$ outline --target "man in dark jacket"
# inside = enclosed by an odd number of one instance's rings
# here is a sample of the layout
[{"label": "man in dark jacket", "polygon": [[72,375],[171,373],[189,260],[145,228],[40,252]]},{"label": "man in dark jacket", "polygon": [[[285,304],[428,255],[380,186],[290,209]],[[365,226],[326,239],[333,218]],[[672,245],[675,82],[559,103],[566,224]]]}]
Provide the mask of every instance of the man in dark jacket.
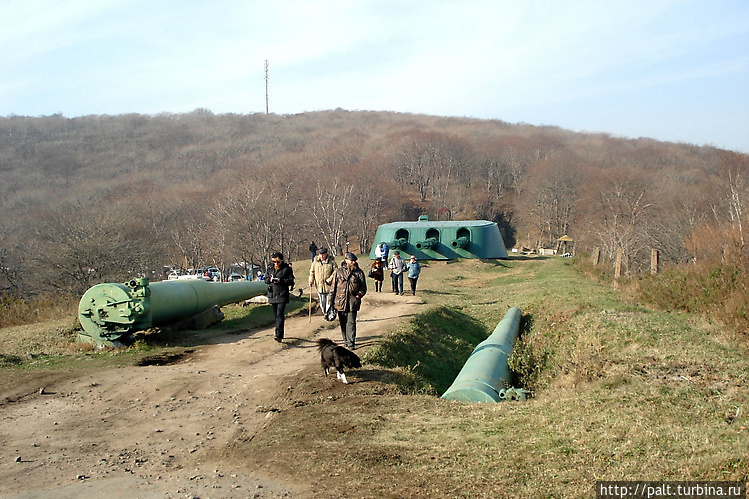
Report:
[{"label": "man in dark jacket", "polygon": [[357,258],[353,253],[346,253],[344,263],[336,272],[330,294],[330,299],[338,313],[342,336],[345,346],[351,350],[355,350],[356,328],[356,317],[361,305],[361,300],[367,291],[365,273],[358,267]]},{"label": "man in dark jacket", "polygon": [[280,342],[284,339],[284,331],[285,311],[286,305],[289,301],[290,289],[294,284],[294,277],[292,268],[284,261],[283,253],[276,252],[271,255],[273,267],[265,276],[264,280],[268,287],[268,301],[273,307],[275,319],[275,341]]}]

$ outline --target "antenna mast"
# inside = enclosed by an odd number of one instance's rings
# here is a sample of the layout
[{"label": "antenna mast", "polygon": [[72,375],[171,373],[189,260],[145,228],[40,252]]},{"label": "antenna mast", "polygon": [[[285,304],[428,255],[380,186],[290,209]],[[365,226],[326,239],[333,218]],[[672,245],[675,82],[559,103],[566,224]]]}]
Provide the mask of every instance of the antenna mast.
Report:
[{"label": "antenna mast", "polygon": [[266,110],[266,114],[269,114],[269,104],[268,87],[269,75],[268,77],[269,64],[267,58],[265,61],[265,86]]}]

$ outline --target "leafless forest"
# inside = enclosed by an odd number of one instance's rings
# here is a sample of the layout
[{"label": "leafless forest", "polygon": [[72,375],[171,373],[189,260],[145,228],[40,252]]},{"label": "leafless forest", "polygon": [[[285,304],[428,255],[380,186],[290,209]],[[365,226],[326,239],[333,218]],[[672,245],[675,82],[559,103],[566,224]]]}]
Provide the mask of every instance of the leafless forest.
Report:
[{"label": "leafless forest", "polygon": [[340,254],[347,241],[353,250],[368,251],[378,224],[398,220],[414,220],[423,213],[435,219],[486,219],[498,222],[508,246],[554,247],[560,235],[572,236],[579,255],[600,247],[604,265],[611,265],[618,249],[623,249],[623,272],[633,274],[649,269],[651,248],[659,249],[663,264],[686,264],[729,258],[747,259],[746,228],[749,223],[749,155],[708,147],[571,132],[558,128],[482,120],[380,112],[325,111],[295,115],[219,115],[200,109],[188,114],[89,116],[77,118],[8,116],[0,121],[0,289],[22,298],[57,291],[79,294],[100,281],[120,282],[133,275],[162,278],[162,266],[199,267],[212,264],[222,268],[239,261],[262,263],[274,249],[296,258],[305,256],[311,240]]}]

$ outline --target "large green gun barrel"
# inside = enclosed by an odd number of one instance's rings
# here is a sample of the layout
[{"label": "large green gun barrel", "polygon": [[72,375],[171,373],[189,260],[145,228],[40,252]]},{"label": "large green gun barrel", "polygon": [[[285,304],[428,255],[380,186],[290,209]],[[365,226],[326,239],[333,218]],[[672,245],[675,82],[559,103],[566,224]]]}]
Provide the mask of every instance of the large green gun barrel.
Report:
[{"label": "large green gun barrel", "polygon": [[435,238],[428,238],[423,241],[417,242],[414,246],[418,249],[420,250],[425,249],[432,249],[436,248],[439,243],[439,241]]},{"label": "large green gun barrel", "polygon": [[122,284],[114,283],[106,283],[95,285],[83,295],[79,304],[78,315],[84,332],[78,335],[81,341],[105,345],[115,346],[135,331],[171,324],[194,316],[211,308],[241,301],[267,293],[267,285],[261,281],[242,281],[223,283],[214,283],[199,279],[186,279],[170,280],[151,283],[145,278],[134,278]]},{"label": "large green gun barrel", "polygon": [[408,243],[407,239],[403,238],[398,238],[393,240],[386,243],[391,249],[405,249],[405,248],[408,244]]},{"label": "large green gun barrel", "polygon": [[522,312],[518,307],[511,307],[490,336],[485,340],[477,345],[450,387],[442,396],[443,399],[471,402],[489,403],[496,402],[505,398],[505,390],[511,388],[511,376],[508,361],[513,345],[519,334],[520,324]]},{"label": "large green gun barrel", "polygon": [[467,249],[470,242],[469,238],[467,237],[459,237],[451,241],[451,246],[454,248]]}]

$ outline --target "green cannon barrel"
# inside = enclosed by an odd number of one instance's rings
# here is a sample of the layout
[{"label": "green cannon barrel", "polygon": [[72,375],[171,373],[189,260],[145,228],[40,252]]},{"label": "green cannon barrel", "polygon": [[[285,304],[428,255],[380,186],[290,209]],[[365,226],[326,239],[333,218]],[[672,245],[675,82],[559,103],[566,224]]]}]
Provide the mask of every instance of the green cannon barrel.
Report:
[{"label": "green cannon barrel", "polygon": [[403,238],[398,238],[386,243],[391,249],[405,249],[408,243],[407,239]]},{"label": "green cannon barrel", "polygon": [[151,283],[145,278],[136,278],[122,284],[116,283],[103,283],[92,287],[83,295],[79,304],[78,315],[84,331],[78,337],[83,341],[107,345],[118,345],[121,340],[136,331],[178,322],[205,311],[214,306],[220,306],[245,300],[266,293],[267,285],[261,281],[241,281],[225,283],[214,283],[199,279],[186,279],[170,280]]},{"label": "green cannon barrel", "polygon": [[451,245],[453,248],[457,248],[466,249],[468,246],[470,242],[469,238],[465,237],[460,237],[451,241]]},{"label": "green cannon barrel", "polygon": [[414,246],[418,249],[420,250],[425,249],[432,249],[436,248],[439,243],[439,241],[435,238],[428,238],[423,241],[417,242]]},{"label": "green cannon barrel", "polygon": [[442,396],[443,399],[471,402],[492,403],[504,398],[504,390],[511,388],[511,378],[508,361],[513,345],[519,334],[521,311],[518,307],[511,307],[490,336],[485,340],[477,345],[451,386]]}]

